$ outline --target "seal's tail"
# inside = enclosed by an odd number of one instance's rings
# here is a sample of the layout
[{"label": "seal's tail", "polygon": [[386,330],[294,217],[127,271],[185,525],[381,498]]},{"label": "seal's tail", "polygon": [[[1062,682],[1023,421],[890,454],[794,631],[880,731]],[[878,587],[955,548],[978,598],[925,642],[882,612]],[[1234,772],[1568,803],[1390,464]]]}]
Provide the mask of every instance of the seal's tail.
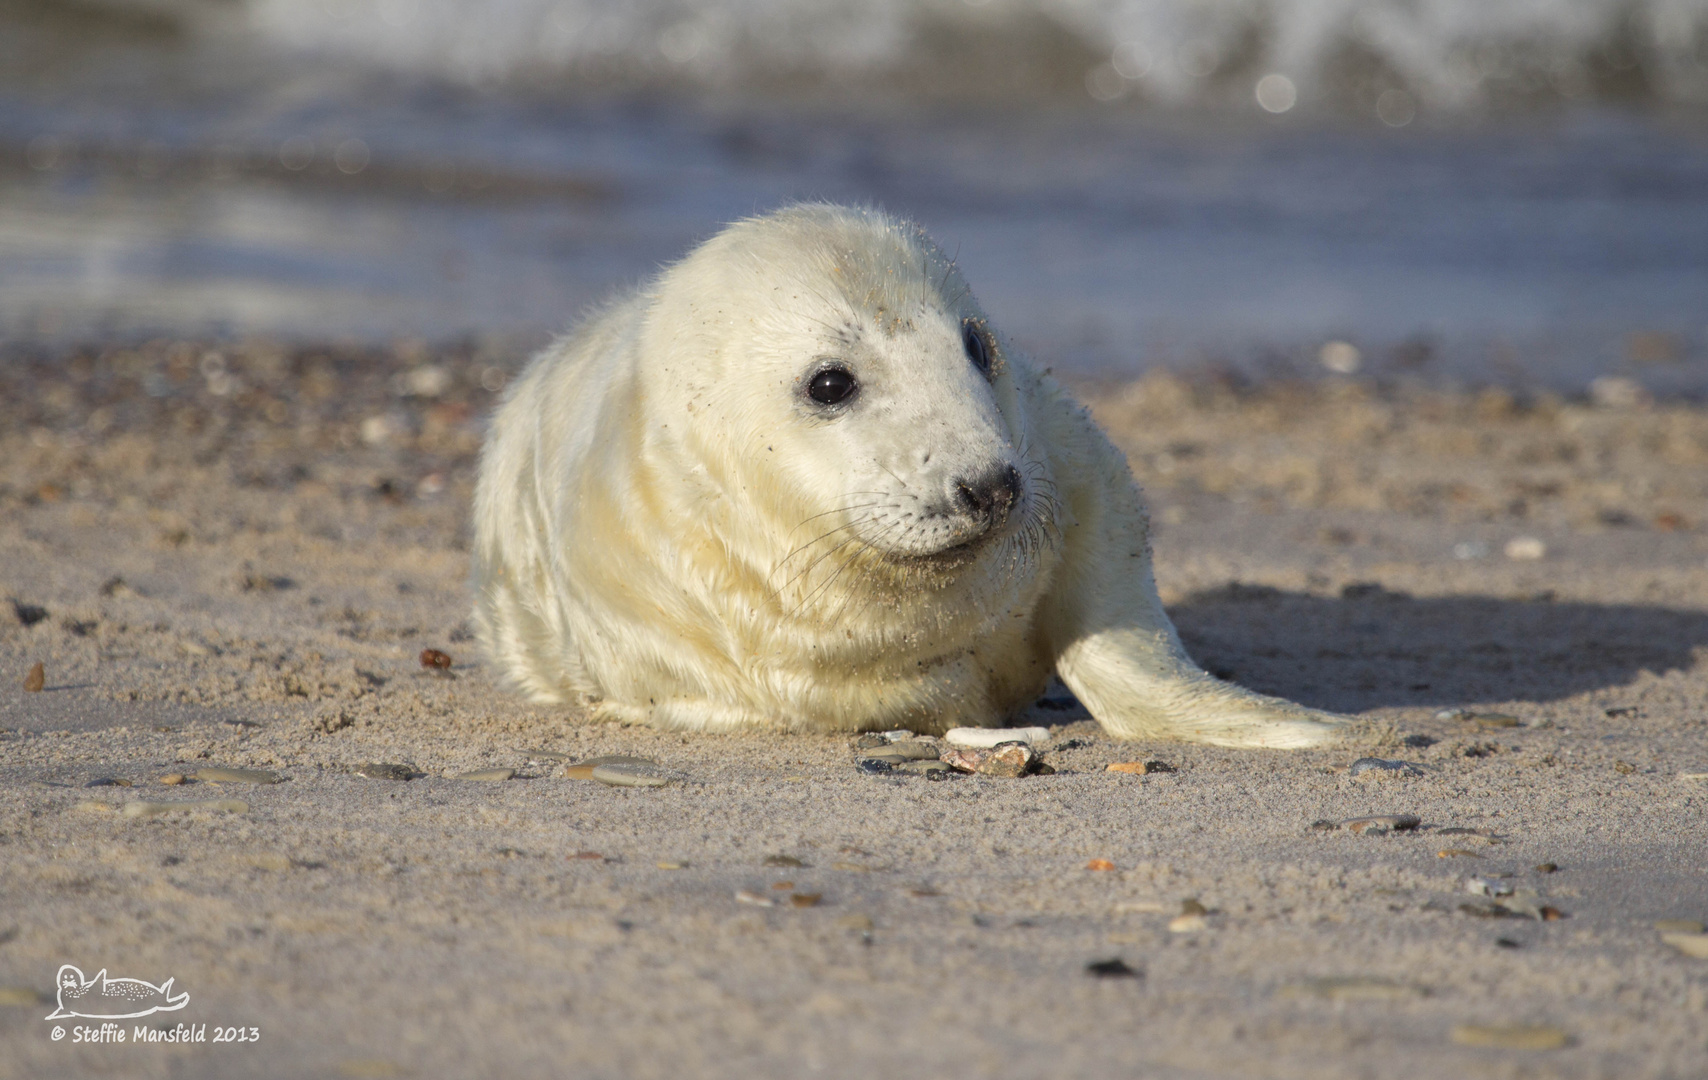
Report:
[{"label": "seal's tail", "polygon": [[174,997],[171,992],[175,977],[171,977],[159,986],[159,991],[165,1003],[157,1007],[157,1011],[172,1011],[182,1008],[189,1002],[189,992],[181,992]]}]

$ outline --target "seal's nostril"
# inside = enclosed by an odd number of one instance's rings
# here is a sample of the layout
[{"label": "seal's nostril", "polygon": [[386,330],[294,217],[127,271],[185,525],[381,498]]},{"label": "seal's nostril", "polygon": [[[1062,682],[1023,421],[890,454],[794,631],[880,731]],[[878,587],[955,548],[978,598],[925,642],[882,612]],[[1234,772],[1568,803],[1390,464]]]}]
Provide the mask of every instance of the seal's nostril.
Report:
[{"label": "seal's nostril", "polygon": [[955,501],[958,509],[974,517],[989,518],[996,522],[1004,520],[1021,493],[1021,480],[1017,469],[1009,464],[990,469],[975,477],[966,477],[955,480]]}]

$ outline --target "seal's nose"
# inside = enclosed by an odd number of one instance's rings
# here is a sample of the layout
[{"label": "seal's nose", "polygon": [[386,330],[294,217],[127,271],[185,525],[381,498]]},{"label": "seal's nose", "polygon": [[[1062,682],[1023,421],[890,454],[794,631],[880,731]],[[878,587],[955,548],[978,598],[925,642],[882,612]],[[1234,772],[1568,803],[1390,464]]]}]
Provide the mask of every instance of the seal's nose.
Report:
[{"label": "seal's nose", "polygon": [[954,483],[954,498],[957,509],[970,516],[987,522],[993,528],[1006,520],[1021,492],[1021,478],[1016,468],[1008,463],[990,467],[979,475],[958,477]]}]

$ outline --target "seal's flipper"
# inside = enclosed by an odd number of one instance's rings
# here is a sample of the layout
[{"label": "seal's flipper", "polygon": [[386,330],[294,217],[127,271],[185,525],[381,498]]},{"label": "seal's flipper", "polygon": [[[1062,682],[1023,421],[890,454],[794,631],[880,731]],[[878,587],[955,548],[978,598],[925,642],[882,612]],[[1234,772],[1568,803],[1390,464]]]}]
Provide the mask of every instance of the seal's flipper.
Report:
[{"label": "seal's flipper", "polygon": [[1065,557],[1055,588],[1041,610],[1043,631],[1054,654],[1057,674],[1108,732],[1120,738],[1174,738],[1234,747],[1301,748],[1333,742],[1348,719],[1255,693],[1214,678],[1190,660],[1158,597],[1152,572],[1147,517],[1124,457],[1065,394],[1044,391],[1039,420],[1048,430],[1047,442],[1078,463],[1098,462],[1093,469],[1057,469],[1056,476],[1071,478],[1062,491],[1070,515],[1063,530]]}]

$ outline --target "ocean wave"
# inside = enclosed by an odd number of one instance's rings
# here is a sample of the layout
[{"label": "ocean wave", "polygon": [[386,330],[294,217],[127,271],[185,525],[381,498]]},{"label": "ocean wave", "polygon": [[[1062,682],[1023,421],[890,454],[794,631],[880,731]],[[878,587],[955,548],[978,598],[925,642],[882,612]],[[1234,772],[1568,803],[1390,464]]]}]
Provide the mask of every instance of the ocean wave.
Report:
[{"label": "ocean wave", "polygon": [[1062,90],[1103,100],[1194,105],[1258,104],[1271,111],[1347,104],[1377,110],[1385,93],[1396,117],[1411,109],[1461,110],[1512,101],[1637,99],[1670,103],[1708,103],[1708,0],[1223,0],[838,0],[742,0],[714,5],[665,0],[246,0],[247,26],[282,48],[351,57],[383,67],[470,81],[554,76],[608,82],[760,87],[783,79],[805,84],[915,87],[948,94]]}]

